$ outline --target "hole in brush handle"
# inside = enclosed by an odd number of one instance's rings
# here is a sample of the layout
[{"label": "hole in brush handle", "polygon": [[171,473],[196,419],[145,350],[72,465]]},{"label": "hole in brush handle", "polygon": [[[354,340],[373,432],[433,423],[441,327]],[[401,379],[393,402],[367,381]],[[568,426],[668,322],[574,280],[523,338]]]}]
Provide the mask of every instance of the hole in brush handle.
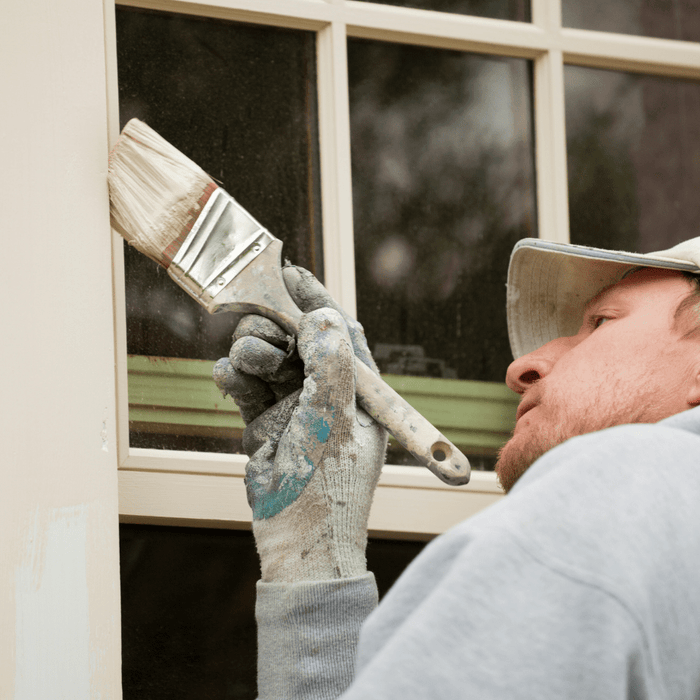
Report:
[{"label": "hole in brush handle", "polygon": [[433,444],[431,448],[431,452],[433,457],[436,461],[441,462],[445,461],[452,452],[446,444],[441,442],[438,442]]}]

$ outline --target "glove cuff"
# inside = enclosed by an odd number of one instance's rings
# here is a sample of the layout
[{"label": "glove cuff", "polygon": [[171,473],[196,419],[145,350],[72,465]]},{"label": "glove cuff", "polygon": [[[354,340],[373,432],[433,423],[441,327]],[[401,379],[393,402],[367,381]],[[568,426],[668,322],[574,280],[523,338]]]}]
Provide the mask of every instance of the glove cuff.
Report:
[{"label": "glove cuff", "polygon": [[261,563],[262,582],[284,582],[317,581],[350,578],[363,575],[367,572],[366,565],[367,524],[362,512],[369,511],[369,505],[350,504],[343,506],[321,501],[315,488],[307,488],[295,502],[270,519],[253,520],[253,530]]}]

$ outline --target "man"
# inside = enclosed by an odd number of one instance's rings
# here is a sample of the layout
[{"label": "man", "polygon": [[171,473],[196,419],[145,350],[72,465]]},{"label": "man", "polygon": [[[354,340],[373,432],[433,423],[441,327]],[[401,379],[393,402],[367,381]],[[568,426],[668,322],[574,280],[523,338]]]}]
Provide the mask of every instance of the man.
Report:
[{"label": "man", "polygon": [[218,362],[214,377],[221,389],[234,396],[248,425],[243,444],[250,457],[247,480],[262,571],[258,592],[260,698],[626,698],[700,698],[700,417],[700,333],[700,297],[694,275],[700,272],[700,238],[663,253],[643,256],[524,240],[515,247],[509,270],[507,312],[514,362],[508,370],[507,385],[522,395],[513,436],[502,451],[496,471],[509,496],[430,543],[376,609],[376,587],[363,562],[369,507],[383,459],[386,436],[354,403],[353,352],[371,364],[360,327],[345,318],[311,275],[295,268],[285,268],[286,284],[305,315],[296,343],[308,377],[300,394],[299,361],[287,357],[288,340],[273,323],[249,316],[238,327],[229,359]]}]

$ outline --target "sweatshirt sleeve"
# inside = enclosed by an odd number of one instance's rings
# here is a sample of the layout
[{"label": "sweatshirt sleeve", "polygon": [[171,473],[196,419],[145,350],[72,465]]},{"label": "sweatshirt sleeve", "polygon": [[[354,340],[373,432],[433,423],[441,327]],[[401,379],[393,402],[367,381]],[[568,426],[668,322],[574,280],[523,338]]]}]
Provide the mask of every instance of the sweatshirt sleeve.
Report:
[{"label": "sweatshirt sleeve", "polygon": [[257,592],[256,614],[258,626],[258,696],[260,700],[324,700],[339,697],[352,681],[359,633],[364,620],[377,605],[377,587],[372,573],[360,577],[326,582],[303,582],[294,584],[258,583]]}]

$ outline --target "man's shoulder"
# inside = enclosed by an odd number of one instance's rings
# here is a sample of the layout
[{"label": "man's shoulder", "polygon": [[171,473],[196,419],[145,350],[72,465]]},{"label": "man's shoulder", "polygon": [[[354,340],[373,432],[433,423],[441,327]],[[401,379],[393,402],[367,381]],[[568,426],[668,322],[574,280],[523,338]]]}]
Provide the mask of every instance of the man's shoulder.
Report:
[{"label": "man's shoulder", "polygon": [[[464,542],[470,542],[476,533],[506,532],[533,543],[543,537],[557,549],[566,549],[568,543],[584,538],[606,546],[632,539],[648,528],[669,537],[676,527],[687,531],[691,523],[700,537],[700,447],[700,407],[655,424],[627,424],[573,438],[554,448],[541,457],[523,474],[510,493],[498,503],[456,526],[443,543],[457,552]],[[612,527],[617,537],[608,536]]]},{"label": "man's shoulder", "polygon": [[684,418],[682,422],[666,421],[656,424],[625,425],[571,439],[542,456],[521,478],[513,489],[500,503],[461,525],[454,534],[469,543],[476,532],[489,533],[502,551],[511,543],[551,570],[604,588],[613,594],[625,590],[623,598],[631,600],[634,580],[648,580],[668,570],[681,570],[685,556],[700,557],[700,439],[700,430],[687,430],[691,420],[700,425],[700,411]]},{"label": "man's shoulder", "polygon": [[[523,523],[541,523],[536,538],[544,536],[564,547],[564,540],[583,548],[592,541],[604,551],[625,551],[626,543],[640,537],[656,541],[658,545],[686,537],[694,540],[687,545],[700,555],[700,509],[696,508],[700,497],[700,410],[693,409],[682,415],[653,424],[634,424],[618,426],[572,439],[552,449],[531,466],[504,501],[510,501],[506,509],[512,529],[522,531]],[[557,525],[554,530],[546,527],[547,522]]]}]

